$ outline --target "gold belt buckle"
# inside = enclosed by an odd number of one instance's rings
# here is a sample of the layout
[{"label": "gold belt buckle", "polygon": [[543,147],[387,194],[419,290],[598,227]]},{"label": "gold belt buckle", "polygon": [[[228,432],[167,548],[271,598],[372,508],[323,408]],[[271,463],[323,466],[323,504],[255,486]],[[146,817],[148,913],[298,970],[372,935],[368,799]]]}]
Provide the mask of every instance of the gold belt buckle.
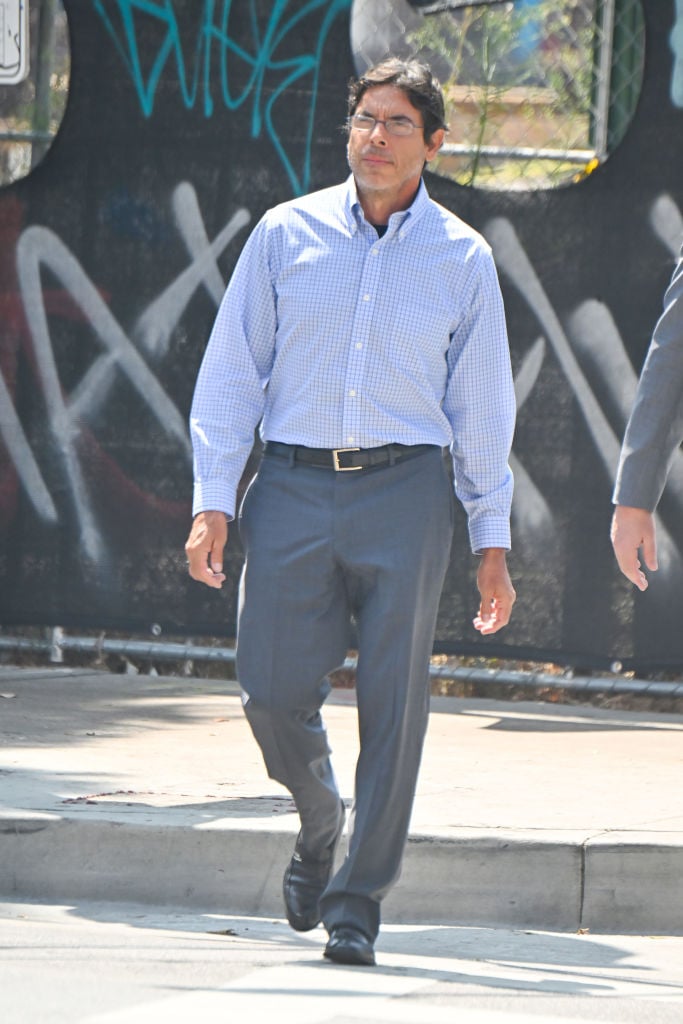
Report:
[{"label": "gold belt buckle", "polygon": [[352,447],[350,448],[332,449],[333,467],[336,472],[342,472],[360,470],[364,467],[361,466],[341,466],[339,463],[339,454],[347,452],[356,452],[362,450],[357,447]]}]

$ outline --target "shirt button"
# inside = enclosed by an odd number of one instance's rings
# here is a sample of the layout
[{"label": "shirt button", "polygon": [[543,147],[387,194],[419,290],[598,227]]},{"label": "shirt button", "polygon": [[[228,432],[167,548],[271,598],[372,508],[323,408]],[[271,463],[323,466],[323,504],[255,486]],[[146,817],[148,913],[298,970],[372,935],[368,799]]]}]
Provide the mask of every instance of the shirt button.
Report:
[{"label": "shirt button", "polygon": [[363,346],[362,343],[358,342],[354,345],[357,350],[361,350]]},{"label": "shirt button", "polygon": [[370,300],[370,296],[369,294],[365,294],[363,297],[363,301],[367,302],[368,301]]},{"label": "shirt button", "polygon": [[348,436],[347,439],[347,443],[349,444],[353,444],[354,442],[354,437],[352,436]]},{"label": "shirt button", "polygon": [[379,254],[379,250],[376,248],[372,250],[372,254],[373,256],[377,256]]},{"label": "shirt button", "polygon": [[356,390],[354,389],[350,389],[349,392],[349,396],[351,397],[355,397],[356,395]]}]

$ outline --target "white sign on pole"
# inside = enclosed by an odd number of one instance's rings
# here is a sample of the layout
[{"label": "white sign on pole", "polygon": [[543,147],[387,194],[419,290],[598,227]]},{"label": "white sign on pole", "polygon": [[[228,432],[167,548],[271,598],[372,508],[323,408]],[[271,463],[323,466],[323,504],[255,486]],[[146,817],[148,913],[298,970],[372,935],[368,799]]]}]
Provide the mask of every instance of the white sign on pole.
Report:
[{"label": "white sign on pole", "polygon": [[15,84],[26,78],[29,72],[28,17],[28,0],[0,0],[0,85]]}]

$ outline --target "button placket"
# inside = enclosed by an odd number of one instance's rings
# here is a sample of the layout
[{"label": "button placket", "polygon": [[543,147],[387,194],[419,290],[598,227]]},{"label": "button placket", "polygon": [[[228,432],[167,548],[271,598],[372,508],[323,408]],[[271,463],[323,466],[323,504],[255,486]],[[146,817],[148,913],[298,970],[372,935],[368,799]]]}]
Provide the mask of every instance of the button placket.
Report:
[{"label": "button placket", "polygon": [[[342,432],[346,445],[358,444],[360,428],[358,417],[360,407],[359,398],[362,394],[368,341],[374,312],[374,299],[380,280],[381,260],[376,258],[380,253],[376,242],[372,247],[367,250],[358,290],[359,299],[357,303],[348,355],[342,416]],[[362,243],[368,244],[365,238]]]}]

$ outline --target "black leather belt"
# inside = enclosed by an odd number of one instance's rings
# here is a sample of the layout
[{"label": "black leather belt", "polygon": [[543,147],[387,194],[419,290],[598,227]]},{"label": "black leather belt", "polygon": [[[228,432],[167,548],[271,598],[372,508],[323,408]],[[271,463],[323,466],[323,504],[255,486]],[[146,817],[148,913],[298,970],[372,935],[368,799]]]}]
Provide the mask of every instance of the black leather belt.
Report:
[{"label": "black leather belt", "polygon": [[272,441],[267,441],[265,445],[265,454],[288,459],[294,463],[303,463],[314,467],[331,469],[337,472],[346,472],[367,468],[391,465],[397,462],[415,457],[434,449],[436,446],[426,444],[414,445],[390,444],[385,446],[366,449],[356,448],[321,449]]}]

